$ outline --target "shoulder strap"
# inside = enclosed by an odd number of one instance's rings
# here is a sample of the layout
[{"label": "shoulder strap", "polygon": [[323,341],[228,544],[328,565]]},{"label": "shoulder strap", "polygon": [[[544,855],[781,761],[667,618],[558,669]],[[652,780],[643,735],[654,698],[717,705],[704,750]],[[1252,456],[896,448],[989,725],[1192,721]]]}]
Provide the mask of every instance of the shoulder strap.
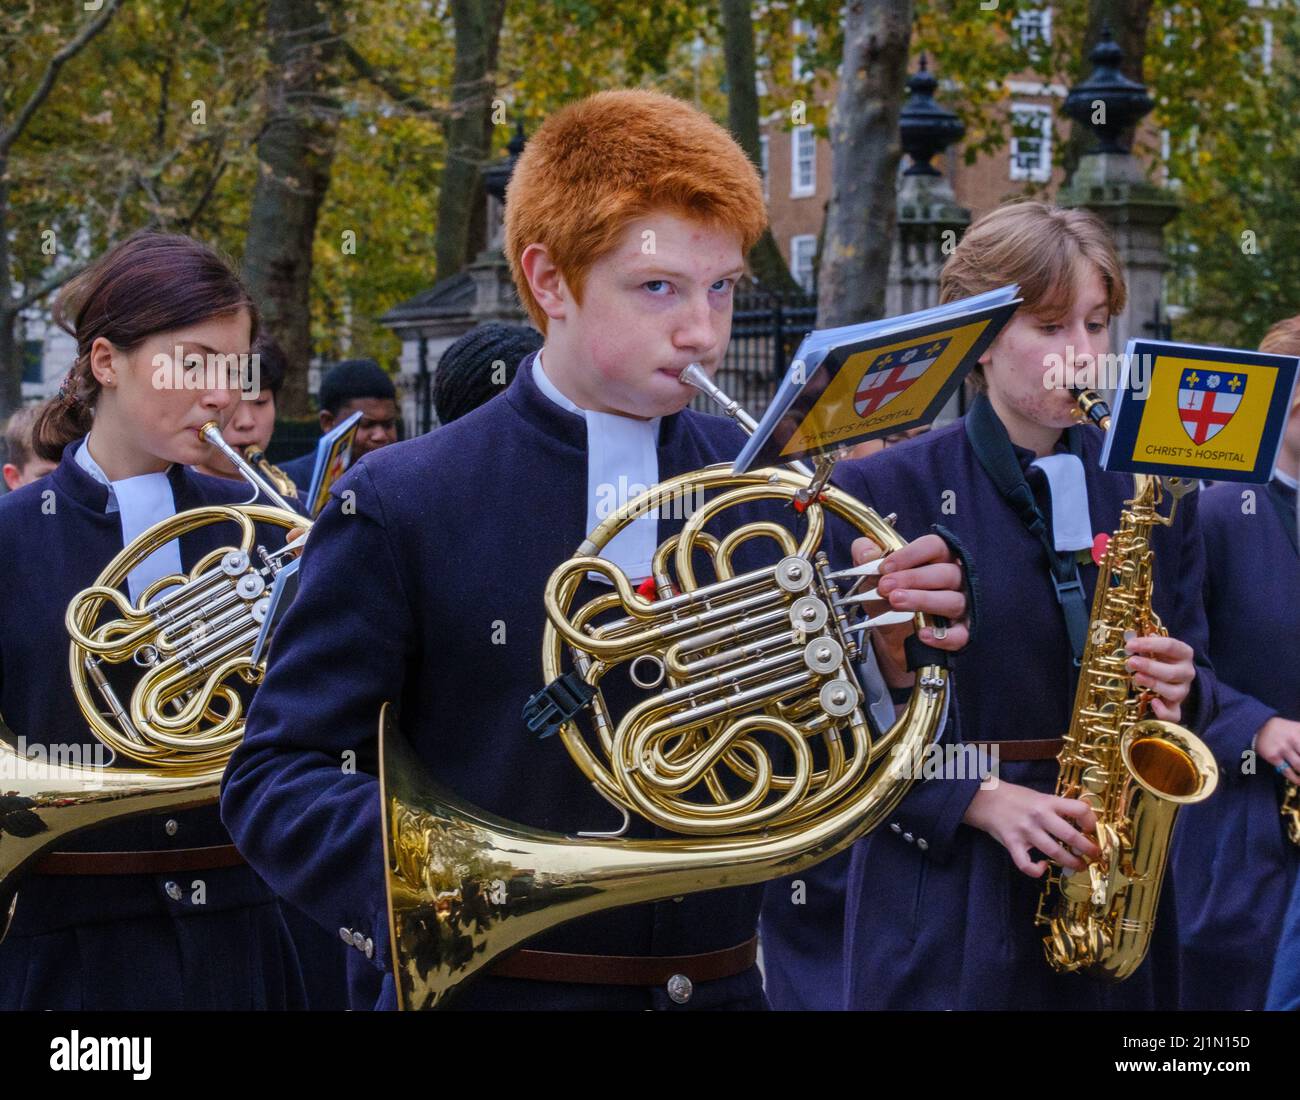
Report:
[{"label": "shoulder strap", "polygon": [[[966,431],[977,459],[1002,497],[1011,505],[1023,525],[1042,545],[1062,612],[1075,665],[1080,665],[1086,643],[1089,615],[1075,555],[1059,553],[1054,546],[1049,526],[1019,465],[1007,433],[986,395],[979,394],[966,415]],[[1066,436],[1071,453],[1081,457],[1082,442],[1077,429],[1070,429]]]}]

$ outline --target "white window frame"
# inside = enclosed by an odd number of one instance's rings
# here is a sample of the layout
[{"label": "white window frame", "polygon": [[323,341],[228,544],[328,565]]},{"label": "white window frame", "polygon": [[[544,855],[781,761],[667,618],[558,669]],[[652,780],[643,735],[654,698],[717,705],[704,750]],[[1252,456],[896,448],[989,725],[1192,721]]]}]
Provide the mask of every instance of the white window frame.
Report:
[{"label": "white window frame", "polygon": [[[816,274],[814,266],[816,257],[817,236],[812,234],[801,234],[790,237],[790,267],[791,273],[808,294],[812,294]],[[806,257],[807,263],[806,278],[801,278],[800,271],[802,266],[800,262],[800,250],[806,248]]]},{"label": "white window frame", "polygon": [[1050,181],[1052,169],[1052,142],[1054,137],[1052,111],[1050,107],[1042,104],[1012,103],[1011,118],[1014,126],[1016,115],[1037,115],[1040,119],[1040,145],[1037,165],[1026,167],[1020,163],[1020,145],[1022,140],[1013,131],[1010,138],[1009,169],[1011,180],[1045,182]]},{"label": "white window frame", "polygon": [[[811,125],[795,127],[791,132],[790,143],[791,185],[790,198],[812,197],[816,192],[817,174],[817,149],[815,128]],[[811,142],[811,151],[808,159],[809,169],[809,178],[806,182],[800,179],[800,147],[801,139],[806,139]]]},{"label": "white window frame", "polygon": [[[1051,11],[1049,7],[1018,10],[1013,17],[1012,24],[1019,45],[1031,53],[1041,46],[1049,46],[1052,40]],[[1031,39],[1027,39],[1026,35],[1034,24],[1029,17],[1041,17],[1037,24],[1038,28]]]},{"label": "white window frame", "polygon": [[793,53],[791,63],[791,73],[792,81],[795,85],[804,83],[811,78],[812,73],[805,65],[799,53],[799,44],[797,40],[800,36],[811,38],[803,19],[796,18],[792,21],[791,34]]},{"label": "white window frame", "polygon": [[760,158],[760,172],[762,180],[764,201],[770,200],[770,135],[765,133],[759,136]]}]

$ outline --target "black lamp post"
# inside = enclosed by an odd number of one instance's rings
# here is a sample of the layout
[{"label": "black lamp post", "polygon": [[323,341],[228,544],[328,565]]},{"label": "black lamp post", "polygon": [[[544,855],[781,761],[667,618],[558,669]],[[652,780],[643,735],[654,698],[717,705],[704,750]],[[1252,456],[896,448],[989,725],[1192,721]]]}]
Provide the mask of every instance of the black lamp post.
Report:
[{"label": "black lamp post", "polygon": [[[1154,108],[1154,103],[1143,84],[1132,80],[1122,73],[1123,52],[1114,39],[1110,26],[1105,25],[1099,42],[1088,55],[1095,68],[1087,79],[1070,90],[1065,100],[1064,111],[1071,118],[1090,129],[1098,140],[1098,144],[1083,154],[1110,153],[1124,154],[1130,152],[1119,144],[1119,138]],[[1095,110],[1098,103],[1102,106],[1100,122],[1095,117]]]},{"label": "black lamp post", "polygon": [[966,128],[955,113],[937,104],[933,98],[938,82],[929,71],[926,55],[922,54],[919,61],[919,71],[907,80],[908,97],[900,111],[900,129],[902,149],[911,157],[912,163],[903,174],[907,176],[940,176],[941,174],[930,162],[933,157],[958,141],[964,136]]}]

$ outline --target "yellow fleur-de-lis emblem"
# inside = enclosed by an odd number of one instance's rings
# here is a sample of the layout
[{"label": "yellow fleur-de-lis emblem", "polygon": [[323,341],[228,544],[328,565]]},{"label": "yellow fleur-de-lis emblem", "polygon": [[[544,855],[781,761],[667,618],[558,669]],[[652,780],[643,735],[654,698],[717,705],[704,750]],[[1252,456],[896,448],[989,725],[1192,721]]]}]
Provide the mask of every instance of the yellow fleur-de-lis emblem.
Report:
[{"label": "yellow fleur-de-lis emblem", "polygon": [[1238,375],[1234,375],[1228,385],[1234,392],[1241,387],[1243,383],[1242,383]]}]

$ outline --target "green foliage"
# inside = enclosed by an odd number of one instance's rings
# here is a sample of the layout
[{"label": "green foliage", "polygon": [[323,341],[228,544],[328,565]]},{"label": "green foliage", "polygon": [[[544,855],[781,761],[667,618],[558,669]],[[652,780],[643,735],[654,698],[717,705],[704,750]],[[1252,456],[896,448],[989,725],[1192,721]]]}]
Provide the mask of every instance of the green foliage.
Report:
[{"label": "green foliage", "polygon": [[1223,2],[1177,13],[1179,34],[1198,60],[1190,73],[1163,43],[1152,51],[1163,78],[1158,117],[1170,132],[1169,176],[1184,209],[1169,229],[1168,239],[1174,264],[1170,298],[1188,310],[1175,329],[1180,339],[1253,348],[1273,322],[1300,312],[1300,225],[1295,217],[1300,190],[1300,140],[1294,122],[1300,111],[1300,14],[1291,0],[1267,12],[1275,27],[1271,74],[1261,66],[1262,30],[1257,9],[1243,1]]},{"label": "green foliage", "polygon": [[[9,169],[10,197],[9,225],[14,235],[11,274],[18,283],[36,284],[77,253],[98,253],[111,240],[141,226],[193,231],[237,252],[244,227],[230,218],[230,187],[251,169],[250,147],[255,125],[253,96],[260,59],[248,53],[246,43],[257,40],[258,5],[250,0],[222,0],[197,5],[184,0],[138,0],[123,7],[109,27],[66,65],[52,93],[13,149]],[[74,36],[87,16],[80,5],[42,5],[39,18],[34,7],[6,14],[0,33],[0,62],[11,76],[0,92],[3,114],[9,119],[34,90],[53,51]],[[41,250],[43,231],[54,229],[59,249],[53,257]],[[203,122],[195,122],[195,101],[202,101]]]},{"label": "green foliage", "polygon": [[[240,256],[256,172],[255,141],[269,109],[262,100],[264,0],[130,0],[108,28],[68,65],[9,160],[11,276],[29,286],[40,282],[78,246],[93,253],[139,225],[190,230]],[[1159,161],[1159,131],[1169,131],[1168,173],[1186,209],[1169,231],[1176,263],[1175,297],[1189,309],[1179,334],[1222,342],[1251,343],[1274,318],[1300,309],[1300,242],[1293,212],[1300,151],[1292,121],[1300,112],[1296,0],[1257,7],[1245,0],[1153,1],[1144,76],[1158,105],[1137,139],[1152,163]],[[314,250],[313,337],[319,354],[371,354],[392,365],[398,341],[374,319],[429,284],[438,197],[445,157],[441,115],[451,108],[452,26],[447,0],[401,0],[337,5],[342,35],[388,83],[367,80],[342,56],[335,60],[341,118],[330,189],[319,222]],[[701,0],[553,0],[543,4],[510,0],[500,42],[496,89],[505,113],[493,133],[493,157],[501,156],[519,118],[530,133],[561,105],[601,88],[650,85],[692,100],[721,121],[727,113],[718,5]],[[912,58],[925,51],[941,83],[940,100],[964,119],[966,160],[1000,150],[1009,139],[1007,78],[1070,84],[1083,72],[1088,4],[1054,4],[1051,44],[1026,51],[1012,33],[1013,4],[982,11],[978,0],[916,0]],[[841,0],[754,0],[762,115],[788,127],[797,100],[823,133],[842,51]],[[48,58],[86,19],[80,6],[11,0],[0,14],[0,117],[11,117],[35,87]],[[1259,69],[1260,17],[1272,18],[1277,38],[1272,76]],[[54,229],[61,248],[56,258],[40,251],[44,229]],[[1242,253],[1242,233],[1254,232],[1258,252]],[[190,120],[197,99],[207,112],[202,126]],[[355,255],[342,247],[348,229],[357,234]]]}]

